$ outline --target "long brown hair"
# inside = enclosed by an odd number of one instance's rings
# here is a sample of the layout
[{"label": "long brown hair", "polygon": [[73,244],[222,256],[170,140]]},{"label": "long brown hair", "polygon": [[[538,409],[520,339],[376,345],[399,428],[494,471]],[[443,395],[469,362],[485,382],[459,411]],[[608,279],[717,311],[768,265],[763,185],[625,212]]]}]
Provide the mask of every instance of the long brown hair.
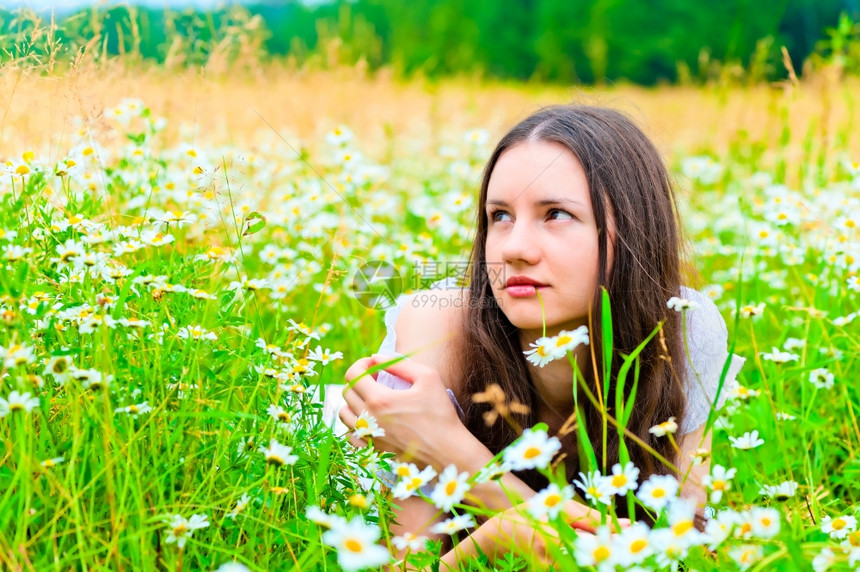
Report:
[{"label": "long brown hair", "polygon": [[[526,141],[554,142],[563,145],[579,160],[585,172],[598,232],[598,285],[591,303],[590,337],[595,361],[583,370],[586,383],[594,393],[596,380],[593,372],[603,372],[601,323],[602,287],[607,290],[611,304],[613,357],[608,365],[610,396],[614,396],[622,354],[629,355],[662,322],[662,344],[657,337],[639,354],[638,391],[627,429],[671,462],[676,456],[668,438],[655,438],[648,429],[672,416],[683,419],[685,396],[674,370],[682,371],[681,327],[678,313],[667,308],[667,299],[679,295],[681,239],[671,178],[658,152],[646,135],[628,118],[616,110],[586,106],[555,106],[542,109],[521,122],[501,139],[485,167],[477,209],[477,231],[470,259],[469,303],[463,326],[461,363],[467,364],[462,392],[469,396],[485,391],[489,384],[498,384],[509,399],[528,405],[528,413],[512,413],[514,424],[499,418],[489,426],[483,418],[488,405],[468,399],[465,409],[468,429],[496,454],[518,437],[517,425],[524,428],[537,424],[540,398],[531,379],[518,332],[495,302],[487,269],[485,251],[488,223],[485,211],[489,180],[499,157],[509,148]],[[610,423],[605,458],[600,445],[603,437],[602,413],[585,399],[578,400],[585,404],[580,418],[593,445],[603,472],[619,460],[619,435]],[[667,474],[670,470],[642,447],[625,438],[631,459],[640,470],[640,481],[652,474]],[[568,480],[580,470],[576,435],[562,436]],[[535,490],[547,483],[536,471],[519,474]],[[611,269],[607,261],[610,247],[614,250]],[[625,398],[632,381],[630,374],[624,388]],[[615,416],[614,407],[609,406],[609,414]],[[612,221],[612,236],[606,231]],[[626,513],[620,502],[619,513]]]}]

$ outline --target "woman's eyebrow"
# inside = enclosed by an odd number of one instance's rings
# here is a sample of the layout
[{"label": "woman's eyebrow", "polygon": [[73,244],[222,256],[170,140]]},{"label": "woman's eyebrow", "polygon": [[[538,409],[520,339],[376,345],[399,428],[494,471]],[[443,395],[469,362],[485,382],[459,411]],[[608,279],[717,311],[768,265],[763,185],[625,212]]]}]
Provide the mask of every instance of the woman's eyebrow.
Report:
[{"label": "woman's eyebrow", "polygon": [[[545,206],[558,205],[568,203],[580,206],[585,206],[582,202],[571,199],[563,198],[549,198],[547,199],[542,199],[533,203],[537,206],[541,207]],[[494,205],[508,207],[508,203],[504,201],[496,199],[488,199],[486,202],[487,205]]]}]

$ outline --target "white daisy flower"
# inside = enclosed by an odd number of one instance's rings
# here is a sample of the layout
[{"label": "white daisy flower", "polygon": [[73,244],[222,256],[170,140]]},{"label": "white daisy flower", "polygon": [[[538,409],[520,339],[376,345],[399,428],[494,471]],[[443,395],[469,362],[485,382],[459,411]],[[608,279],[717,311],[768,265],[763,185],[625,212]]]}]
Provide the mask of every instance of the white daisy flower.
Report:
[{"label": "white daisy flower", "polygon": [[494,462],[493,462],[479,470],[474,480],[475,484],[481,484],[499,478],[509,471],[509,468],[505,467]]},{"label": "white daisy flower", "polygon": [[401,536],[396,536],[392,538],[392,543],[396,549],[402,551],[407,550],[411,552],[419,552],[425,550],[428,538],[424,536],[418,536],[410,532],[406,532]]},{"label": "white daisy flower", "polygon": [[80,322],[78,330],[80,334],[85,335],[91,334],[100,329],[101,326],[105,326],[114,330],[116,321],[108,314],[90,314]]},{"label": "white daisy flower", "polygon": [[503,454],[503,463],[512,470],[521,470],[539,468],[545,468],[551,462],[552,458],[561,448],[561,442],[555,437],[549,437],[545,430],[534,430],[530,428],[524,431],[520,438],[506,448]]},{"label": "white daisy flower", "polygon": [[654,548],[654,554],[657,564],[660,569],[669,568],[675,569],[678,563],[686,557],[690,547],[686,538],[678,537],[671,529],[665,528],[653,530],[651,534],[650,539]]},{"label": "white daisy flower", "polygon": [[275,438],[271,438],[269,447],[265,447],[261,446],[258,451],[264,454],[267,463],[277,466],[292,465],[298,460],[298,456],[292,454],[292,447],[280,444]]},{"label": "white daisy flower", "polygon": [[563,358],[569,352],[573,351],[577,346],[589,344],[588,330],[586,326],[579,326],[576,330],[570,331],[562,330],[558,335],[553,338],[553,345],[557,358]]},{"label": "white daisy flower", "polygon": [[822,532],[829,534],[831,538],[839,540],[843,539],[857,528],[857,521],[855,517],[850,515],[833,517],[827,515],[822,518],[821,525]]},{"label": "white daisy flower", "polygon": [[193,514],[190,519],[186,519],[180,515],[176,514],[166,516],[164,521],[167,526],[169,531],[165,544],[176,543],[179,549],[183,549],[187,541],[192,535],[194,531],[209,526],[208,515]]},{"label": "white daisy flower", "polygon": [[343,358],[343,353],[339,351],[333,352],[328,349],[323,349],[322,346],[317,346],[314,350],[310,351],[307,357],[310,360],[319,362],[323,365],[326,365],[332,361],[338,360]]},{"label": "white daisy flower", "polygon": [[527,356],[527,360],[536,366],[541,368],[558,357],[555,348],[555,342],[554,338],[546,337],[541,337],[535,342],[529,344],[533,349],[522,352]]},{"label": "white daisy flower", "polygon": [[6,399],[0,397],[0,418],[4,417],[17,411],[22,411],[29,414],[34,408],[39,406],[40,401],[38,397],[33,397],[29,392],[21,393],[14,389]]},{"label": "white daisy flower", "polygon": [[837,558],[831,547],[824,547],[813,559],[811,564],[814,572],[824,572],[836,564]]},{"label": "white daisy flower", "polygon": [[773,347],[771,353],[763,352],[759,354],[766,360],[771,361],[777,364],[784,364],[792,361],[796,361],[800,358],[798,355],[790,352],[782,351],[775,347]]},{"label": "white daisy flower", "polygon": [[696,507],[695,502],[685,499],[678,498],[671,501],[668,505],[667,516],[668,524],[667,528],[670,529],[677,539],[688,546],[691,546],[700,542],[700,534],[696,528],[694,522]]},{"label": "white daisy flower", "polygon": [[267,410],[268,414],[283,427],[288,427],[292,419],[292,415],[281,406],[276,404],[270,404]]},{"label": "white daisy flower", "polygon": [[594,471],[587,476],[581,472],[579,474],[580,480],[575,480],[573,483],[583,491],[587,500],[596,503],[601,503],[607,505],[611,504],[611,500],[613,493],[613,489],[609,482],[609,478],[602,476],[598,471]]},{"label": "white daisy flower", "polygon": [[650,531],[649,527],[641,522],[635,522],[629,527],[622,530],[619,534],[615,535],[612,541],[616,564],[627,570],[636,565],[640,564],[653,553],[653,547],[650,541]]},{"label": "white daisy flower", "polygon": [[613,493],[618,495],[623,496],[629,491],[637,489],[637,481],[640,470],[636,468],[632,462],[628,462],[623,467],[617,462],[612,468],[612,474],[606,477],[606,481]]},{"label": "white daisy flower", "polygon": [[366,411],[362,411],[355,423],[354,434],[357,438],[374,437],[381,437],[385,435],[385,430],[379,426],[375,418]]},{"label": "white daisy flower", "polygon": [[534,519],[540,519],[545,515],[550,519],[555,519],[558,515],[564,506],[565,502],[572,499],[574,495],[574,488],[570,485],[560,488],[555,483],[551,483],[545,488],[527,501],[528,512]]},{"label": "white daisy flower", "polygon": [[593,566],[597,568],[599,572],[610,571],[614,571],[617,563],[615,553],[616,547],[610,535],[608,527],[602,526],[597,529],[595,534],[587,535],[579,535],[574,542],[575,558],[577,564],[585,566]]},{"label": "white daisy flower", "polygon": [[52,468],[61,463],[65,461],[65,457],[56,457],[41,461],[40,465],[44,468],[48,469]]},{"label": "white daisy flower", "polygon": [[458,473],[456,466],[450,464],[440,475],[437,483],[430,497],[433,504],[444,512],[450,512],[453,506],[461,501],[470,487],[468,483],[469,474],[466,472]]},{"label": "white daisy flower", "polygon": [[414,495],[419,489],[435,477],[437,473],[432,466],[427,466],[421,471],[400,479],[394,488],[392,494],[394,498],[402,500]]},{"label": "white daisy flower", "polygon": [[130,415],[134,417],[151,412],[152,409],[146,400],[144,402],[137,404],[131,404],[127,406],[121,407],[115,409],[115,413],[125,413]]},{"label": "white daisy flower", "polygon": [[3,360],[3,365],[4,369],[9,369],[32,364],[36,359],[33,347],[20,344],[16,344],[7,348],[0,346],[0,356]]},{"label": "white daisy flower", "polygon": [[653,475],[641,484],[636,495],[639,500],[648,507],[658,512],[664,508],[670,501],[676,499],[678,488],[678,482],[672,475]]},{"label": "white daisy flower", "polygon": [[177,333],[178,337],[183,339],[200,340],[217,340],[217,336],[215,333],[208,330],[199,325],[195,325],[191,326],[184,326],[179,329]]},{"label": "white daisy flower", "polygon": [[753,536],[765,539],[773,538],[779,532],[781,520],[780,513],[777,509],[766,507],[752,507],[747,516],[747,521],[751,526],[751,532]]},{"label": "white daisy flower", "polygon": [[704,541],[708,543],[708,550],[714,550],[726,540],[727,540],[736,526],[741,523],[741,516],[735,511],[728,508],[717,513],[716,517],[709,519],[705,526],[705,532]]},{"label": "white daisy flower", "polygon": [[130,317],[128,318],[123,318],[116,320],[116,324],[117,323],[125,327],[141,329],[150,326],[150,322],[145,320],[139,319],[135,317]]},{"label": "white daisy flower", "polygon": [[702,480],[702,485],[711,491],[710,498],[710,502],[714,504],[720,503],[724,492],[730,490],[731,486],[731,480],[737,472],[736,468],[730,468],[728,469],[718,464],[712,466],[710,474],[705,476]]},{"label": "white daisy flower", "polygon": [[251,500],[251,498],[246,491],[238,500],[234,508],[224,516],[227,518],[234,519],[241,513],[246,509]]},{"label": "white daisy flower", "polygon": [[745,570],[763,558],[763,549],[761,545],[755,545],[743,544],[745,545],[734,546],[728,551],[728,555],[739,566],[741,570]]},{"label": "white daisy flower", "polygon": [[696,302],[678,297],[671,297],[667,303],[667,307],[677,312],[690,311],[697,309],[700,305]]},{"label": "white daisy flower", "polygon": [[729,395],[729,399],[744,401],[752,397],[757,397],[760,393],[760,391],[753,389],[748,388],[741,385],[737,384]]},{"label": "white daisy flower", "polygon": [[751,432],[747,432],[740,437],[729,437],[730,442],[734,448],[745,450],[756,448],[764,444],[764,440],[759,438],[758,430],[754,430]]},{"label": "white daisy flower", "polygon": [[741,307],[740,312],[742,316],[746,318],[751,317],[757,317],[762,315],[764,311],[765,307],[765,303],[761,303],[757,304],[749,304]]},{"label": "white daisy flower", "polygon": [[676,422],[675,417],[671,417],[666,421],[658,424],[650,428],[648,432],[660,437],[664,436],[668,434],[672,434],[676,433],[678,429],[678,425]]},{"label": "white daisy flower", "polygon": [[438,523],[431,527],[430,532],[435,533],[452,535],[460,531],[476,526],[475,520],[471,514],[462,514],[448,519],[442,522]]},{"label": "white daisy flower", "polygon": [[809,381],[816,387],[820,389],[831,389],[834,385],[835,378],[834,374],[825,368],[817,368],[819,369],[812,370],[809,375]]}]

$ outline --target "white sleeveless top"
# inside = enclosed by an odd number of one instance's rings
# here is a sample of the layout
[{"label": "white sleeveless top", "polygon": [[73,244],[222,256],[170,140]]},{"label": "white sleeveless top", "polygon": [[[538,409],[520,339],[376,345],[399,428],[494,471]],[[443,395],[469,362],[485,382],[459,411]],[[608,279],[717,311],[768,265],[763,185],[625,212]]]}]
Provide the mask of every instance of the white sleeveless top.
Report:
[{"label": "white sleeveless top", "polygon": [[[727,344],[728,334],[725,322],[713,302],[706,296],[695,290],[681,286],[681,297],[698,304],[696,310],[686,310],[686,331],[689,350],[689,357],[685,351],[684,368],[684,382],[686,386],[687,401],[684,417],[679,423],[678,435],[684,435],[697,429],[705,422],[712,407],[720,409],[737,384],[736,376],[746,360],[734,354],[729,357]],[[402,309],[409,299],[409,295],[401,295],[394,306],[387,310],[384,319],[387,333],[377,353],[397,354],[395,324]],[[336,415],[345,402],[340,391],[327,391],[323,415],[329,425],[335,422],[339,434],[344,428]],[[455,278],[449,278],[432,284],[431,290],[458,289]],[[729,360],[729,369],[718,397],[717,392],[723,368]],[[455,407],[461,410],[452,392],[448,390]]]}]

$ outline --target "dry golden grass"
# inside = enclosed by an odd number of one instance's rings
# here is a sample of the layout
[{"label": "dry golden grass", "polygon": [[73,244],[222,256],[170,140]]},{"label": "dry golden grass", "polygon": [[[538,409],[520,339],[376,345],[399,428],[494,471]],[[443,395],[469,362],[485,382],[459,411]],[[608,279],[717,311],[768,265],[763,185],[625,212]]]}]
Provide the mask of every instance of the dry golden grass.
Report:
[{"label": "dry golden grass", "polygon": [[777,149],[785,126],[790,127],[789,157],[807,161],[809,144],[816,154],[823,143],[831,156],[834,148],[860,155],[860,133],[851,127],[857,123],[853,93],[860,93],[856,79],[841,83],[821,79],[791,87],[715,88],[663,87],[656,89],[621,86],[603,90],[480,82],[467,79],[401,82],[382,74],[370,77],[359,69],[350,68],[321,72],[294,71],[283,65],[268,65],[250,73],[209,77],[195,72],[171,73],[164,70],[128,69],[119,62],[48,77],[14,66],[0,70],[0,156],[16,153],[22,148],[42,149],[55,159],[65,148],[51,136],[70,132],[72,116],[98,117],[102,110],[126,97],[140,97],[154,112],[170,119],[166,141],[189,138],[181,125],[192,126],[197,143],[228,143],[252,146],[260,133],[271,133],[267,123],[292,138],[314,145],[330,127],[343,122],[356,132],[367,152],[386,162],[416,153],[415,143],[432,149],[459,130],[483,125],[495,137],[514,121],[541,105],[574,100],[611,105],[629,111],[668,154],[681,150],[688,153],[709,150],[720,154],[746,130],[749,141],[764,142],[769,149]]}]

